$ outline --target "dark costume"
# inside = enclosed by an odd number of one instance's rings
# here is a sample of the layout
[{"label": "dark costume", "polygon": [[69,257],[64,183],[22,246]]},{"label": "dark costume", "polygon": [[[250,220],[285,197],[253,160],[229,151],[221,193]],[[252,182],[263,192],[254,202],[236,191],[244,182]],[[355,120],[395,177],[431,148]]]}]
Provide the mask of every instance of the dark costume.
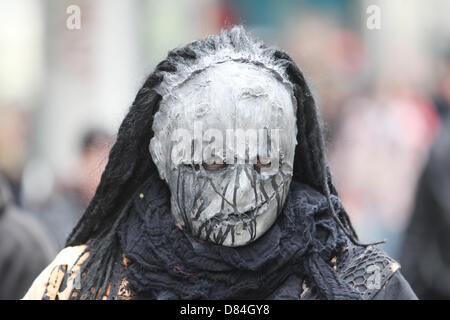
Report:
[{"label": "dark costume", "polygon": [[[68,240],[71,259],[60,259],[47,269],[45,278],[50,279],[48,287],[35,290],[40,281],[36,282],[26,298],[63,299],[117,298],[172,299],[406,299],[416,297],[399,272],[399,265],[375,247],[359,245],[355,233],[334,189],[324,155],[322,138],[313,98],[299,69],[284,52],[268,47],[252,38],[239,26],[216,36],[212,36],[171,52],[166,60],[160,63],[144,84],[122,126],[96,194],[83,217]],[[160,104],[164,104],[164,117],[170,110],[171,88],[197,77],[202,72],[227,64],[229,72],[241,68],[252,75],[269,70],[260,80],[275,88],[278,80],[287,86],[285,92],[292,92],[293,108],[279,105],[277,112],[295,110],[295,142],[292,146],[292,165],[287,155],[281,162],[282,174],[263,175],[259,158],[255,165],[222,164],[211,171],[207,165],[166,164],[150,142],[158,134],[158,139],[165,139],[159,124],[152,121],[180,118],[180,114],[163,118],[159,112]],[[245,197],[253,197],[254,205],[241,211],[237,194],[246,187],[243,181],[248,181],[248,189],[256,192]],[[217,214],[211,210],[213,219],[198,223],[219,194],[223,206]],[[246,95],[259,101],[255,108],[260,108],[270,95],[263,88]],[[216,190],[216,181],[231,174],[223,190]],[[215,80],[210,74],[196,88],[201,90]],[[234,184],[234,196],[227,200],[227,187]],[[276,216],[271,223],[259,219]],[[207,190],[210,185],[214,189],[210,195]],[[273,205],[276,210],[262,210]],[[270,100],[271,107],[278,102]],[[185,188],[192,185],[193,191]],[[185,195],[191,191],[194,196]]]}]

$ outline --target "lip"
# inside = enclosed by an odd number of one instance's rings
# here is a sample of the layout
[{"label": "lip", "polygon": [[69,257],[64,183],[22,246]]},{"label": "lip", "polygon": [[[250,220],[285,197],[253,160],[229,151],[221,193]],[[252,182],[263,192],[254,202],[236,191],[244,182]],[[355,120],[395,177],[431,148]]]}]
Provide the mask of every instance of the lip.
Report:
[{"label": "lip", "polygon": [[[225,214],[219,214],[205,221],[198,230],[198,235],[201,239],[205,240],[214,239],[215,244],[223,244],[223,243],[229,234],[230,230],[233,234],[235,228],[239,228],[239,226],[254,225],[256,227],[254,224],[258,215],[261,214],[260,211],[265,209],[269,203],[265,202],[258,207],[239,214],[232,213],[225,216]],[[202,231],[206,232],[206,238],[200,237]],[[223,231],[219,231],[220,228]],[[225,230],[225,233],[221,233]],[[232,235],[232,236],[234,240],[234,235]]]},{"label": "lip", "polygon": [[265,202],[261,204],[257,207],[251,210],[246,211],[242,213],[237,214],[235,213],[229,213],[226,217],[222,217],[217,215],[211,218],[210,220],[214,221],[215,220],[218,222],[228,224],[232,224],[236,225],[240,223],[247,223],[253,220],[259,215],[259,211],[265,207],[267,207],[269,201],[265,201]]}]

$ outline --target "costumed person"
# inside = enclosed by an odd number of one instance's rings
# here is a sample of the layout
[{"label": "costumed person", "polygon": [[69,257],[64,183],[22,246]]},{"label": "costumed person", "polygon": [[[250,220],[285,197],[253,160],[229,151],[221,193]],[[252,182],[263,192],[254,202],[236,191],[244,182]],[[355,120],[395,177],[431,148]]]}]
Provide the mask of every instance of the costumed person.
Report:
[{"label": "costumed person", "polygon": [[217,35],[211,36],[170,52],[145,82],[122,124],[94,198],[67,241],[67,246],[34,282],[24,299],[415,299],[415,295],[399,271],[399,265],[374,246],[360,244],[332,183],[324,152],[322,136],[314,100],[300,70],[285,52],[268,46],[250,36],[243,28],[236,26]]}]

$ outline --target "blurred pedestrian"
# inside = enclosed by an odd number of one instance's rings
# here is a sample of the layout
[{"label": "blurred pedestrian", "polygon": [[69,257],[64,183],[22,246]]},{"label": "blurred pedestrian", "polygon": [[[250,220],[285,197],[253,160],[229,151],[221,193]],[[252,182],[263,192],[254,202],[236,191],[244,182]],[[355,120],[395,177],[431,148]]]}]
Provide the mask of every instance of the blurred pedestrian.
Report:
[{"label": "blurred pedestrian", "polygon": [[[80,154],[78,159],[70,174],[56,181],[53,191],[49,193],[49,198],[43,199],[37,202],[31,200],[38,197],[34,197],[32,193],[36,191],[36,188],[28,188],[28,200],[24,201],[35,215],[46,227],[59,250],[63,248],[67,237],[80,218],[94,194],[104,169],[112,141],[112,137],[105,131],[98,129],[90,129],[85,132],[80,140]],[[42,178],[36,171],[42,170],[42,166],[35,166],[26,172],[33,171],[30,176],[32,181],[31,185],[38,185],[42,184]]]},{"label": "blurred pedestrian", "polygon": [[405,276],[410,282],[420,299],[450,299],[450,168],[450,117],[446,117],[441,128],[440,135],[433,148],[427,164],[423,172],[418,186],[415,205],[410,223],[407,230],[402,250],[401,262],[404,267]]},{"label": "blurred pedestrian", "polygon": [[450,199],[449,195],[450,185],[450,60],[450,53],[440,63],[445,68],[439,68],[442,72],[433,101],[440,118],[441,123],[439,135],[432,149],[426,165],[421,175],[417,188],[414,206],[412,210],[412,217],[406,230],[400,259],[404,267],[405,275],[411,283],[420,298],[425,299],[450,299]]},{"label": "blurred pedestrian", "polygon": [[5,179],[0,176],[0,299],[18,299],[22,297],[35,278],[40,272],[54,257],[56,250],[51,241],[42,227],[33,217],[17,208],[12,201],[12,196]]}]

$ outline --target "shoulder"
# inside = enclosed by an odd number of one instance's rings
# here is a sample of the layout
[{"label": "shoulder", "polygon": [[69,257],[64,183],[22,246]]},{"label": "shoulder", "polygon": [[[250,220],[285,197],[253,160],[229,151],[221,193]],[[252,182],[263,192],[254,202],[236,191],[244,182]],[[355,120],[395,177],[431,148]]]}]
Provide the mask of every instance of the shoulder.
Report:
[{"label": "shoulder", "polygon": [[[375,246],[369,246],[365,247],[350,245],[344,249],[341,255],[332,260],[334,267],[344,280],[361,293],[365,299],[374,299],[383,297],[390,297],[390,299],[401,298],[417,298],[400,272],[400,264],[390,257],[384,252]],[[403,295],[407,292],[410,295]]]},{"label": "shoulder", "polygon": [[[67,247],[60,251],[53,261],[48,265],[34,281],[30,288],[23,298],[25,300],[48,299],[50,300],[55,299],[68,299],[72,288],[77,278],[82,264],[90,254],[86,251],[87,245],[78,245],[80,246]],[[61,291],[61,286],[64,279],[65,289]]]}]

